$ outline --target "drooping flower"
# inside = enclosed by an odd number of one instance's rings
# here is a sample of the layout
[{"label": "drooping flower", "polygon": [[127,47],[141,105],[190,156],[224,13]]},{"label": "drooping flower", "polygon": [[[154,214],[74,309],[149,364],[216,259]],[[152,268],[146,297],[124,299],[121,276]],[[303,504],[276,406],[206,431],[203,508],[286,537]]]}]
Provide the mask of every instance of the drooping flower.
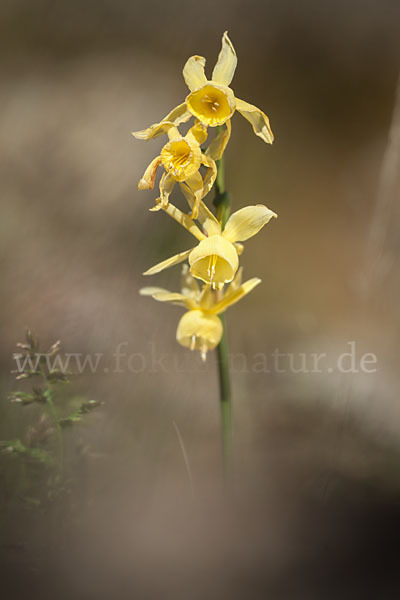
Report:
[{"label": "drooping flower", "polygon": [[139,139],[147,140],[162,134],[166,124],[178,125],[189,120],[193,116],[206,126],[213,127],[226,124],[225,146],[229,138],[230,132],[230,120],[236,110],[240,112],[250,123],[255,134],[267,143],[272,143],[274,138],[268,118],[260,109],[253,105],[236,97],[233,91],[229,86],[233,78],[237,63],[236,53],[226,31],[222,38],[222,47],[210,80],[205,77],[205,58],[196,55],[189,58],[184,67],[183,72],[184,79],[190,90],[185,102],[174,109],[160,122],[152,125],[147,129],[132,133]]},{"label": "drooping flower", "polygon": [[[164,126],[170,140],[162,149],[160,155],[153,159],[140,180],[138,186],[138,190],[153,189],[157,170],[159,166],[163,166],[165,170],[160,181],[160,201],[150,210],[158,210],[167,206],[169,201],[169,197],[174,187],[177,182],[186,184],[185,189],[192,197],[192,218],[197,218],[200,200],[212,189],[217,173],[217,169],[214,156],[218,159],[219,147],[214,146],[208,154],[202,153],[201,144],[207,139],[207,129],[202,123],[197,123],[182,137],[177,127],[169,124]],[[199,171],[201,165],[205,166],[207,170],[204,181]]]},{"label": "drooping flower", "polygon": [[147,287],[140,290],[140,295],[150,296],[159,301],[180,305],[187,309],[179,322],[176,335],[177,341],[183,346],[195,350],[200,350],[203,360],[205,360],[207,352],[215,348],[220,342],[223,331],[222,323],[218,316],[229,307],[234,304],[251,291],[262,281],[255,277],[242,284],[242,268],[238,271],[234,279],[223,295],[213,291],[210,286],[206,284],[201,291],[197,282],[192,276],[189,271],[188,265],[184,265],[182,269],[182,293],[174,293],[159,287]]},{"label": "drooping flower", "polygon": [[255,235],[272,218],[278,216],[264,205],[247,206],[233,213],[228,220],[223,231],[220,223],[207,207],[201,201],[198,219],[203,228],[204,234],[191,219],[171,204],[163,209],[198,239],[198,245],[165,260],[146,271],[143,275],[152,275],[181,262],[188,258],[191,274],[195,277],[210,285],[215,289],[221,289],[225,283],[229,283],[233,280],[239,265],[239,255],[243,249],[240,243]]}]

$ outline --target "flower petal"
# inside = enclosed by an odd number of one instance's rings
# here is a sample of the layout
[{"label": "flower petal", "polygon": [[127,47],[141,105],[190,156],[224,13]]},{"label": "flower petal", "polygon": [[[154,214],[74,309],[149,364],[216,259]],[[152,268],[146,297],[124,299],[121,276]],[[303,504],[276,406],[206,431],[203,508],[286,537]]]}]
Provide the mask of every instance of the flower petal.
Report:
[{"label": "flower petal", "polygon": [[237,64],[237,58],[236,53],[226,31],[222,38],[222,47],[212,74],[212,80],[218,83],[228,86],[232,81]]},{"label": "flower petal", "polygon": [[240,99],[236,98],[236,108],[251,124],[255,134],[267,143],[272,144],[274,140],[274,136],[270,127],[269,118],[258,108]]},{"label": "flower petal", "polygon": [[200,202],[203,196],[203,180],[198,170],[196,173],[195,173],[185,180],[186,185],[187,185],[191,192],[193,197],[192,213],[191,215],[192,219],[197,219],[199,212]]},{"label": "flower petal", "polygon": [[171,257],[157,264],[149,269],[142,274],[144,275],[153,275],[182,262],[188,257],[192,250],[193,249],[189,249]]},{"label": "flower petal", "polygon": [[183,294],[179,293],[174,293],[162,288],[152,287],[146,287],[139,290],[140,295],[153,297],[156,300],[162,302],[169,302],[181,306],[187,306],[187,298]]},{"label": "flower petal", "polygon": [[138,185],[138,189],[140,190],[153,189],[155,180],[156,174],[157,169],[161,162],[161,158],[162,157],[158,156],[152,160],[139,182]]},{"label": "flower petal", "polygon": [[198,282],[191,274],[189,269],[189,265],[185,263],[182,265],[181,278],[181,289],[184,296],[193,300],[196,301],[200,298],[200,290]]},{"label": "flower petal", "polygon": [[186,63],[183,69],[183,76],[187,85],[191,91],[198,89],[205,85],[207,81],[204,71],[205,65],[205,58],[200,56],[195,55],[189,58]]},{"label": "flower petal", "polygon": [[206,141],[207,137],[207,127],[201,122],[197,121],[194,126],[191,127],[186,136],[189,142],[193,145],[193,143],[200,145]]},{"label": "flower petal", "polygon": [[222,235],[226,239],[232,242],[244,241],[255,235],[272,217],[278,217],[275,213],[263,205],[256,205],[254,206],[247,206],[235,212],[228,220]]},{"label": "flower petal", "polygon": [[180,133],[178,129],[175,125],[168,125],[168,129],[167,131],[168,137],[170,141],[176,140],[180,140],[182,139],[182,135]]},{"label": "flower petal", "polygon": [[224,297],[221,301],[217,303],[210,309],[213,314],[219,314],[237,302],[256,287],[260,282],[261,284],[261,279],[257,278],[252,278],[230,293],[226,293]]},{"label": "flower petal", "polygon": [[167,206],[169,202],[169,197],[172,192],[175,185],[177,181],[168,173],[164,173],[160,181],[160,190],[161,208]]},{"label": "flower petal", "polygon": [[221,321],[217,316],[201,310],[190,310],[183,315],[178,325],[176,336],[177,340],[180,344],[193,350],[197,349],[201,351],[204,360],[207,351],[213,349],[217,346],[221,339],[223,331],[223,327]]},{"label": "flower petal", "polygon": [[[212,212],[208,208],[203,201],[200,201],[199,206],[199,213],[197,219],[200,223],[207,234],[209,236],[221,233],[221,227],[218,221]],[[180,183],[181,189],[190,207],[192,208],[194,203],[194,197],[192,192],[188,186],[184,183]]]},{"label": "flower petal", "polygon": [[167,132],[171,126],[177,126],[182,123],[186,122],[192,117],[191,113],[187,109],[185,102],[174,108],[161,122],[152,125],[146,129],[132,133],[137,139],[148,140],[159,136]]},{"label": "flower petal", "polygon": [[237,289],[242,285],[243,271],[243,267],[240,267],[237,272],[233,280],[229,285],[226,294],[227,294]]},{"label": "flower petal", "polygon": [[181,211],[176,207],[170,203],[166,206],[160,206],[164,211],[181,225],[195,237],[200,241],[204,240],[206,236],[202,233],[191,217]]},{"label": "flower petal", "polygon": [[203,183],[202,198],[206,196],[212,188],[214,184],[217,174],[217,167],[215,161],[211,158],[202,153],[201,161],[203,165],[207,167],[207,171],[204,177]]},{"label": "flower petal", "polygon": [[208,147],[205,153],[206,155],[215,160],[218,160],[222,157],[231,135],[231,121],[229,118],[225,123],[226,129],[221,130],[217,135],[212,141]]},{"label": "flower petal", "polygon": [[139,290],[139,294],[143,296],[153,296],[153,295],[161,292],[170,294],[169,290],[167,290],[164,288],[149,286],[147,287],[142,288]]},{"label": "flower petal", "polygon": [[193,276],[200,279],[206,283],[210,283],[213,287],[221,286],[232,281],[239,266],[239,262],[236,249],[230,242],[220,235],[214,235],[205,239],[196,246],[190,254],[189,259],[190,269]]}]

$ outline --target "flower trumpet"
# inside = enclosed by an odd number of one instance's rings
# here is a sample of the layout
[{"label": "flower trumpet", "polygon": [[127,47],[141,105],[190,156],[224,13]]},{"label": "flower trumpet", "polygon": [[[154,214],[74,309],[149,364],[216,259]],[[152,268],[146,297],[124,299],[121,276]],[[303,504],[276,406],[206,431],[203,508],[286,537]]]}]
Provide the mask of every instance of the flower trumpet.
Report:
[{"label": "flower trumpet", "polygon": [[227,222],[223,231],[220,223],[201,201],[198,218],[203,228],[204,234],[191,219],[171,204],[162,208],[199,240],[198,245],[167,259],[147,270],[143,275],[152,275],[181,262],[188,259],[191,274],[216,289],[221,289],[224,284],[232,281],[237,271],[239,264],[239,255],[242,251],[242,246],[239,242],[245,241],[256,234],[272,218],[278,216],[264,205],[247,206],[233,213]]},{"label": "flower trumpet", "polygon": [[223,329],[221,321],[217,316],[234,304],[251,291],[262,281],[258,278],[253,278],[241,284],[242,270],[240,269],[236,276],[223,295],[213,291],[209,285],[205,286],[201,291],[196,281],[191,275],[187,265],[184,265],[182,271],[182,293],[174,293],[159,287],[145,287],[140,290],[140,295],[151,296],[158,301],[172,303],[188,309],[181,318],[177,328],[176,339],[183,346],[195,350],[200,350],[203,360],[205,360],[207,352],[215,348],[221,340]]},{"label": "flower trumpet", "polygon": [[[217,173],[217,168],[213,155],[218,159],[219,147],[215,144],[208,154],[202,153],[201,144],[207,139],[207,129],[202,123],[197,123],[182,137],[177,127],[172,125],[165,125],[170,140],[162,149],[160,155],[153,159],[140,180],[138,186],[138,190],[153,189],[157,170],[161,164],[165,170],[160,181],[160,201],[156,200],[156,205],[150,210],[158,210],[167,206],[169,201],[169,197],[176,183],[186,183],[185,188],[192,198],[192,218],[197,218],[199,209],[199,202],[212,189]],[[201,164],[207,168],[207,172],[203,179],[199,171]]]},{"label": "flower trumpet", "polygon": [[248,120],[252,126],[254,133],[265,142],[271,144],[274,139],[268,117],[257,107],[236,97],[233,90],[229,87],[234,75],[237,64],[237,58],[235,50],[231,41],[226,31],[222,38],[222,47],[220,52],[210,80],[205,77],[205,58],[197,55],[190,57],[185,64],[183,71],[183,76],[190,92],[185,101],[174,109],[160,122],[152,125],[146,129],[132,134],[139,139],[148,140],[163,133],[167,124],[172,124],[176,126],[187,121],[193,116],[201,123],[207,126],[213,127],[226,124],[228,129],[225,138],[225,146],[229,138],[230,132],[230,120],[236,110],[240,112],[244,118]]}]

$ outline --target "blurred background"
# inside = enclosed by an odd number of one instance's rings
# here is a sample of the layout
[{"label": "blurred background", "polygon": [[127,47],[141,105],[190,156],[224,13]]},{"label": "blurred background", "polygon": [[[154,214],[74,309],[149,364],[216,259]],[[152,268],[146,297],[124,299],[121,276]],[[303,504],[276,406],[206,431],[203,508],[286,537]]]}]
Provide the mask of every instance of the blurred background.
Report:
[{"label": "blurred background", "polygon": [[[87,368],[59,392],[58,403],[94,400],[102,405],[65,434],[65,471],[59,496],[49,493],[49,474],[23,458],[0,453],[0,567],[6,599],[34,597],[105,598],[252,598],[295,599],[397,598],[400,586],[397,541],[400,533],[399,274],[399,238],[400,92],[398,97],[400,4],[395,0],[285,0],[204,2],[101,0],[3,0],[0,10],[0,132],[1,246],[0,440],[21,439],[28,445],[44,411],[40,405],[21,407],[7,398],[16,389],[30,390],[32,381],[15,383],[13,352],[28,327],[39,337],[43,350],[60,338],[64,353],[102,354],[101,367],[93,373]],[[238,53],[238,66],[232,86],[237,95],[268,113],[276,139],[273,147],[263,144],[240,114],[234,115],[232,137],[226,155],[226,180],[235,208],[263,202],[280,216],[247,244],[242,259],[246,278],[260,276],[264,283],[228,313],[231,352],[236,355],[232,372],[234,395],[234,474],[228,493],[223,493],[216,360],[211,354],[206,365],[174,342],[180,310],[139,296],[139,288],[150,283],[140,274],[154,263],[189,246],[191,238],[164,214],[148,213],[156,194],[136,191],[138,179],[164,143],[158,139],[144,143],[129,134],[157,121],[187,96],[181,68],[192,53],[206,56],[209,76],[227,29]],[[375,373],[301,372],[254,369],[255,355],[326,353],[331,365],[354,341],[358,363],[365,352],[377,355]],[[175,290],[179,284],[179,268],[162,273],[151,283]],[[116,374],[113,355],[119,344],[124,357]],[[132,369],[127,368],[127,356],[135,355]]]}]

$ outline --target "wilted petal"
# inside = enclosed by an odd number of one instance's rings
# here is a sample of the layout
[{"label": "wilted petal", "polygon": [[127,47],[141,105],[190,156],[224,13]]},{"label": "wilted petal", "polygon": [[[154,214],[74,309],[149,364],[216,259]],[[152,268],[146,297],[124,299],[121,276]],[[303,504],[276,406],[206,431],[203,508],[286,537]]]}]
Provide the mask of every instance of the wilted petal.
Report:
[{"label": "wilted petal", "polygon": [[185,182],[192,194],[193,198],[192,212],[191,216],[193,220],[198,218],[200,202],[203,196],[203,180],[199,172],[197,172],[185,180]]},{"label": "wilted petal", "polygon": [[162,157],[158,156],[152,160],[139,182],[138,185],[138,189],[140,190],[153,189],[156,175],[157,169],[161,162],[161,158]]},{"label": "wilted petal", "polygon": [[222,38],[222,47],[212,74],[212,80],[223,85],[229,86],[233,78],[237,64],[237,56],[231,41],[230,40],[226,31]]},{"label": "wilted petal", "polygon": [[254,206],[248,206],[237,211],[228,219],[223,234],[224,237],[231,242],[235,242],[244,241],[255,235],[272,218],[278,216],[264,205],[256,205]]},{"label": "wilted petal", "polygon": [[212,188],[214,184],[217,174],[217,167],[215,161],[211,158],[202,153],[201,160],[202,164],[207,167],[207,171],[204,177],[203,183],[202,198],[206,196]]},{"label": "wilted petal", "polygon": [[207,128],[204,124],[200,122],[196,122],[196,124],[192,127],[191,127],[186,136],[190,142],[193,141],[199,145],[203,144],[207,138]]},{"label": "wilted petal", "polygon": [[168,173],[164,173],[160,181],[160,190],[161,208],[167,206],[169,202],[169,197],[172,192],[175,185],[177,181]]},{"label": "wilted petal", "polygon": [[187,85],[191,91],[196,90],[205,85],[207,81],[204,71],[205,65],[205,58],[200,56],[195,55],[189,58],[186,63],[183,69],[183,76]]},{"label": "wilted petal", "polygon": [[236,98],[236,108],[251,124],[256,135],[261,138],[264,142],[272,144],[274,140],[274,136],[270,127],[269,118],[258,108],[240,99]]},{"label": "wilted petal", "polygon": [[229,141],[231,134],[231,120],[229,119],[225,122],[226,128],[220,131],[212,141],[206,150],[205,154],[215,160],[220,160],[222,156]]},{"label": "wilted petal", "polygon": [[180,134],[179,129],[175,126],[168,126],[168,128],[167,132],[169,140],[178,140],[182,139],[182,135]]}]

